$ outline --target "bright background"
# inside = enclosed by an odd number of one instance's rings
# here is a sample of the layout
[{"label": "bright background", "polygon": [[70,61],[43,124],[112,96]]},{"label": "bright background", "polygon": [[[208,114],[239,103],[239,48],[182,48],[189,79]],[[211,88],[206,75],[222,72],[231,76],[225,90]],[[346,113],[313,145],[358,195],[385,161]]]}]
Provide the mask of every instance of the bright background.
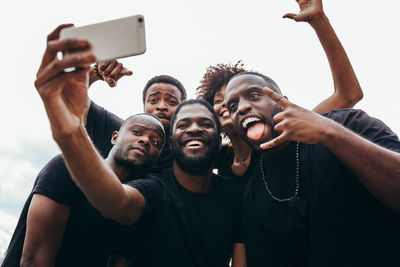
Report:
[{"label": "bright background", "polygon": [[[295,0],[236,1],[232,0],[171,1],[106,1],[102,0],[90,1],[75,0],[63,1],[36,0],[32,1],[7,1],[2,4],[1,28],[0,71],[1,75],[0,108],[2,130],[0,134],[0,254],[7,245],[23,204],[32,187],[36,175],[46,162],[59,151],[51,136],[49,125],[40,99],[33,85],[35,75],[45,48],[47,35],[59,24],[72,22],[79,26],[137,14],[145,15],[147,46],[146,55],[121,60],[126,66],[134,71],[134,75],[119,82],[117,88],[109,88],[98,81],[90,90],[90,96],[94,101],[123,118],[142,111],[141,92],[146,82],[155,75],[168,74],[176,77],[182,82],[192,97],[207,66],[222,63],[234,63],[241,58],[246,67],[263,73],[273,78],[280,86],[283,92],[294,102],[310,109],[332,93],[333,85],[327,60],[314,32],[308,24],[281,19],[283,13],[299,11]],[[325,0],[324,9],[348,54],[364,91],[364,99],[356,106],[386,122],[395,132],[400,133],[399,106],[400,93],[398,79],[400,56],[399,50],[400,46],[398,14],[400,3],[396,0],[371,1],[367,0]]]}]

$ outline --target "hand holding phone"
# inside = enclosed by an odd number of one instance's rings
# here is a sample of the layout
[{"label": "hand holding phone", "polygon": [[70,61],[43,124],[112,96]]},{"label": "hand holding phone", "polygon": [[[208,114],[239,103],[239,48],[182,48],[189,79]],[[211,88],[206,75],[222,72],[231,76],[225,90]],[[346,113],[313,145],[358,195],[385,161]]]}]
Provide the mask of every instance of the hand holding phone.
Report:
[{"label": "hand holding phone", "polygon": [[[105,62],[120,58],[143,54],[146,50],[145,34],[144,17],[141,15],[137,15],[95,24],[79,27],[64,28],[60,33],[60,39],[75,38],[88,40],[91,45],[91,52],[95,55],[98,62]],[[64,56],[68,57],[68,54]]]}]

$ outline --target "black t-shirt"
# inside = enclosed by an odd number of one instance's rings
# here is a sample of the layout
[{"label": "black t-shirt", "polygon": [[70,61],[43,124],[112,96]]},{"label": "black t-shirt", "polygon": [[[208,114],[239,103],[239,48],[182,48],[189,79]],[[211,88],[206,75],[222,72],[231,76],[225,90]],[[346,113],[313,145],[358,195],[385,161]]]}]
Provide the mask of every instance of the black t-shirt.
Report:
[{"label": "black t-shirt", "polygon": [[241,230],[241,197],[242,187],[233,181],[214,175],[211,191],[206,194],[196,194],[187,190],[178,183],[171,168],[144,180],[137,180],[127,183],[139,190],[144,197],[146,202],[144,213],[134,226],[135,234],[130,235],[131,242],[139,242],[138,246],[139,252],[134,254],[140,256],[133,261],[140,266],[182,266],[186,267],[195,266],[228,266],[234,243],[242,243]]},{"label": "black t-shirt", "polygon": [[27,214],[33,194],[41,194],[57,202],[68,206],[71,208],[63,239],[56,258],[55,266],[106,266],[108,254],[119,250],[118,236],[123,236],[124,227],[111,220],[104,219],[100,213],[92,207],[78,187],[75,184],[71,178],[61,155],[57,155],[41,171],[36,180],[34,188],[27,201],[22,212],[15,232],[12,239],[2,266],[18,266],[22,255],[22,250],[25,237]]},{"label": "black t-shirt", "polygon": [[[400,214],[386,207],[374,197],[351,171],[347,169],[333,153],[320,144],[311,145],[300,144],[300,187],[299,196],[306,201],[304,206],[300,205],[291,207],[286,203],[281,203],[272,199],[266,189],[259,164],[245,191],[243,205],[244,221],[244,229],[248,266],[364,266],[400,266]],[[375,143],[392,150],[400,151],[400,142],[395,134],[379,120],[370,117],[360,110],[345,109],[330,112],[325,115]],[[284,198],[293,196],[295,188],[295,143],[291,143],[283,153],[276,157],[264,162],[265,178],[271,191],[275,197]]]},{"label": "black t-shirt", "polygon": [[[26,229],[26,223],[29,207],[34,193],[39,193],[59,203],[64,204],[72,208],[77,207],[83,207],[89,204],[72,180],[60,154],[48,162],[46,166],[42,169],[35,180],[33,189],[25,203],[21,213],[15,230],[6,253],[5,259],[3,261],[2,266],[6,267],[11,266],[18,266],[21,258]],[[107,155],[112,146],[111,141],[111,137],[114,130],[119,129],[122,122],[121,119],[92,102],[89,111],[87,124],[86,128],[94,143],[103,156]],[[70,217],[74,217],[75,212],[80,211],[72,209]],[[81,205],[76,204],[79,202]]]},{"label": "black t-shirt", "polygon": [[233,146],[229,145],[223,145],[220,150],[216,163],[216,167],[218,170],[218,174],[225,177],[232,179],[243,185],[247,185],[248,182],[253,173],[257,163],[259,159],[259,153],[252,152],[251,156],[250,163],[245,173],[241,177],[233,173],[231,168],[234,160],[234,155]]}]

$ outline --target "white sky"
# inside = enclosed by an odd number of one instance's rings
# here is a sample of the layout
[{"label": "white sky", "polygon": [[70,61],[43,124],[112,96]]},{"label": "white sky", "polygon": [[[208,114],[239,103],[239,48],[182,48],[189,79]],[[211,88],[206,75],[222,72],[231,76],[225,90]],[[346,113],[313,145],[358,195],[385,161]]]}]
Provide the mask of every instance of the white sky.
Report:
[{"label": "white sky", "polygon": [[[183,83],[191,97],[207,67],[219,63],[234,63],[241,58],[246,67],[266,74],[275,80],[291,101],[308,108],[312,108],[332,93],[333,85],[327,60],[314,32],[308,24],[281,19],[282,15],[288,12],[298,12],[298,7],[294,0],[235,1],[227,0],[180,1],[176,0],[164,1],[102,1],[52,1],[39,0],[35,1],[5,1],[2,5],[1,28],[0,71],[1,75],[0,108],[2,130],[0,134],[0,209],[17,216],[31,188],[35,177],[41,168],[59,150],[51,138],[49,124],[40,99],[33,85],[35,75],[45,48],[45,38],[58,24],[71,22],[78,26],[138,14],[144,14],[146,26],[147,51],[145,55],[121,60],[125,65],[134,71],[134,75],[119,82],[118,87],[111,89],[97,82],[90,90],[90,96],[94,101],[123,118],[142,111],[141,92],[146,82],[155,75],[168,74],[176,77]],[[364,91],[364,98],[356,107],[362,109],[386,122],[395,132],[400,133],[399,106],[400,93],[398,79],[399,75],[400,47],[398,13],[400,3],[396,0],[371,1],[367,0],[325,0],[324,9],[349,56]]]}]

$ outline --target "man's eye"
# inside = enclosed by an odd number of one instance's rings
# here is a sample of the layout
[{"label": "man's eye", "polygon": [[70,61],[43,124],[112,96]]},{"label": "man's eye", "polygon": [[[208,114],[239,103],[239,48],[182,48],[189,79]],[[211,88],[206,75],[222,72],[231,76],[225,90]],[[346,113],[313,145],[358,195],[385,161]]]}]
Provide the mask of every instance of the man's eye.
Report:
[{"label": "man's eye", "polygon": [[259,95],[258,93],[252,93],[249,95],[249,99],[252,100],[256,99]]},{"label": "man's eye", "polygon": [[159,141],[155,139],[151,139],[153,140],[151,141],[154,146],[158,146],[159,145]]},{"label": "man's eye", "polygon": [[188,125],[186,124],[181,123],[183,124],[179,124],[178,123],[177,128],[181,129],[186,127]]},{"label": "man's eye", "polygon": [[159,101],[155,98],[152,98],[147,101],[153,104],[157,103]]},{"label": "man's eye", "polygon": [[141,135],[140,131],[134,130],[132,130],[133,134],[137,136],[140,136]]},{"label": "man's eye", "polygon": [[231,112],[235,112],[236,111],[238,106],[237,105],[236,103],[233,103],[229,105],[229,109]]},{"label": "man's eye", "polygon": [[168,102],[171,106],[173,106],[177,105],[177,102],[172,100]]},{"label": "man's eye", "polygon": [[209,123],[203,123],[203,127],[208,128],[212,128],[213,126],[213,124]]}]

